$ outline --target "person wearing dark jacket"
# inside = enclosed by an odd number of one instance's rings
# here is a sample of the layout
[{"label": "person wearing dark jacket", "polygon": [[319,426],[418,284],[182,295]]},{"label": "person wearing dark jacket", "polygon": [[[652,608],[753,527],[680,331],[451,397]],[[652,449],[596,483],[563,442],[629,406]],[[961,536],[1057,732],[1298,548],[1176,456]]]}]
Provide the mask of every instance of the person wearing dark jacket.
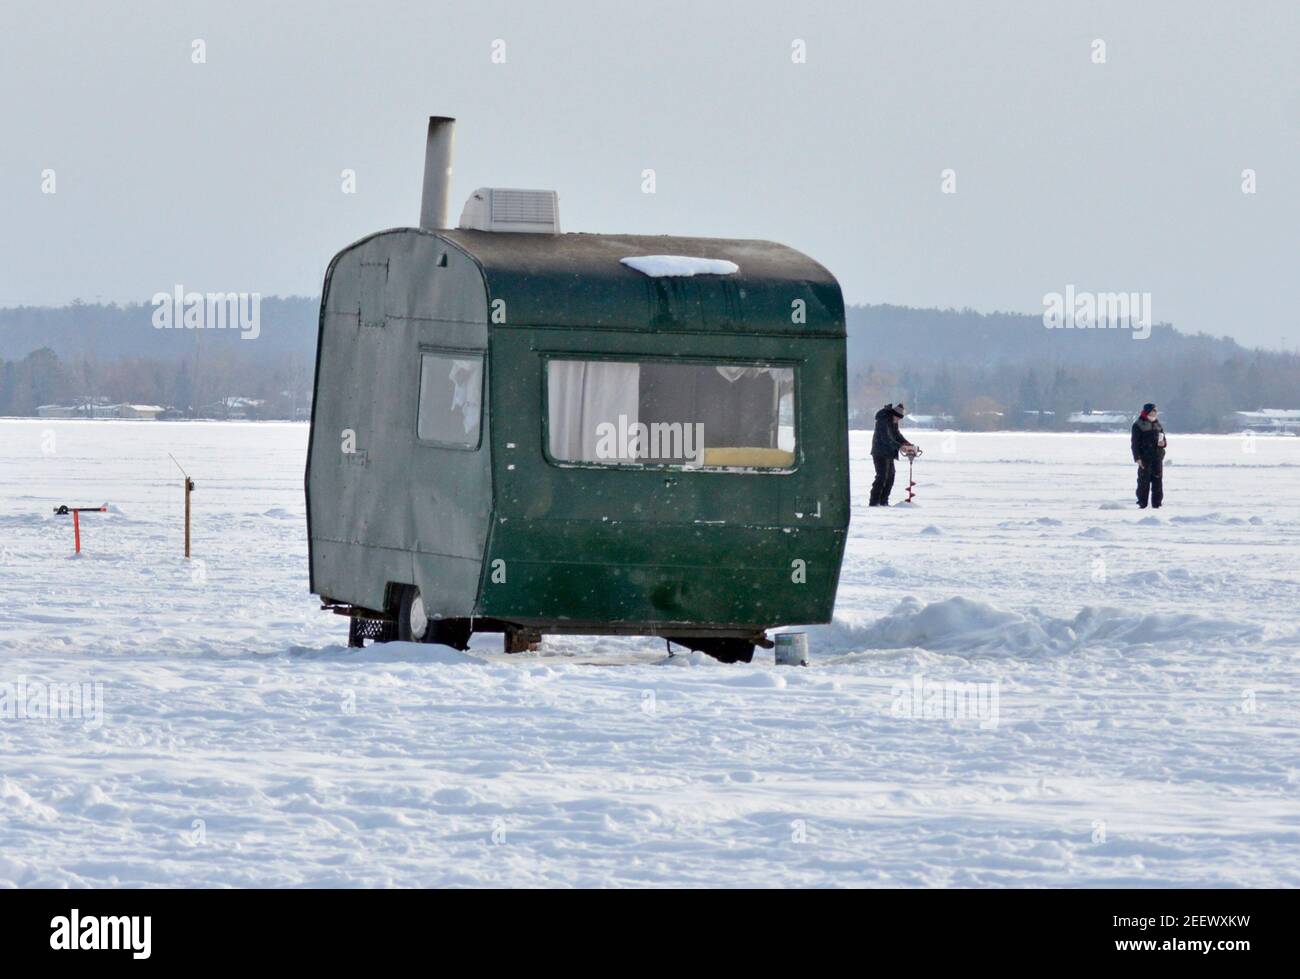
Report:
[{"label": "person wearing dark jacket", "polygon": [[1131,439],[1131,449],[1134,462],[1138,465],[1137,488],[1137,501],[1139,508],[1146,508],[1149,500],[1152,509],[1161,507],[1163,500],[1163,463],[1166,451],[1166,440],[1164,430],[1158,418],[1158,411],[1155,404],[1147,403],[1132,428]]},{"label": "person wearing dark jacket", "polygon": [[905,416],[904,404],[887,404],[875,414],[875,427],[871,450],[875,471],[875,478],[872,485],[869,506],[888,506],[890,493],[895,479],[895,463],[901,451],[910,456],[915,450],[914,445],[904,437],[899,429],[899,420]]}]

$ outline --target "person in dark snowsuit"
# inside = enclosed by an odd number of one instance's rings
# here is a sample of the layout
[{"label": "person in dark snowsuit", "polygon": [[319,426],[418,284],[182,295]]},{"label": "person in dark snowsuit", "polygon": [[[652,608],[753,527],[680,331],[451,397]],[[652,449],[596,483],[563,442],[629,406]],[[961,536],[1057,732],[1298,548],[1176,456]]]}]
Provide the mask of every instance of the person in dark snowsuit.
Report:
[{"label": "person in dark snowsuit", "polygon": [[875,427],[871,450],[875,471],[875,478],[872,485],[869,506],[888,506],[890,493],[895,479],[895,463],[901,451],[910,456],[915,450],[914,445],[904,437],[899,429],[899,420],[905,416],[904,404],[887,404],[875,414]]},{"label": "person in dark snowsuit", "polygon": [[1138,465],[1137,486],[1137,501],[1139,508],[1147,508],[1149,500],[1152,509],[1161,507],[1163,500],[1163,463],[1166,451],[1166,440],[1164,430],[1158,418],[1158,412],[1155,404],[1148,402],[1132,427],[1131,448],[1134,461]]}]

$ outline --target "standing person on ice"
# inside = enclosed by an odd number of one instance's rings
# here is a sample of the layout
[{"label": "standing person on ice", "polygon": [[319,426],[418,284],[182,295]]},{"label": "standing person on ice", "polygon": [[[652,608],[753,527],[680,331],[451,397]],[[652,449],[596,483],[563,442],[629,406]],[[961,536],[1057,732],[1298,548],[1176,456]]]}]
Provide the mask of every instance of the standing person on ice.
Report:
[{"label": "standing person on ice", "polygon": [[875,478],[872,485],[869,506],[888,506],[890,493],[895,479],[895,462],[898,458],[900,451],[909,456],[915,453],[915,446],[903,436],[899,428],[899,420],[905,416],[905,406],[901,403],[895,405],[887,404],[875,414],[875,427],[871,451],[875,470]]},{"label": "standing person on ice", "polygon": [[1166,450],[1166,439],[1164,430],[1158,418],[1158,412],[1155,404],[1147,403],[1132,428],[1131,447],[1133,458],[1138,465],[1137,488],[1137,501],[1139,508],[1147,508],[1149,499],[1152,509],[1161,507],[1163,499],[1163,462]]}]

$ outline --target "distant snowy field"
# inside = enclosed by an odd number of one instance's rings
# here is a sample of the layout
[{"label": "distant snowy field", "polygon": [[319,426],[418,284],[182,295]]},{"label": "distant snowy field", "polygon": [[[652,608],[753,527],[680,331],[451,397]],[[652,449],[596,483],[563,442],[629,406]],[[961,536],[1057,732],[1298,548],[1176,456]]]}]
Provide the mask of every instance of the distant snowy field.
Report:
[{"label": "distant snowy field", "polygon": [[[854,432],[854,518],[834,625],[811,629],[812,667],[723,666],[697,656],[666,658],[662,641],[547,639],[542,654],[505,658],[494,635],[468,656],[430,645],[346,650],[346,620],[321,612],[308,592],[302,474],[307,431],[303,425],[0,420],[0,885],[724,885],[1300,885],[1300,439],[1171,436],[1165,509],[1136,511],[1125,435],[920,434],[919,507],[867,510],[868,438]],[[102,684],[103,719],[23,717],[14,697],[54,683]],[[181,558],[181,480],[168,451],[196,478],[194,562]],[[72,526],[53,506],[111,504],[83,521],[83,558],[72,559]],[[924,708],[934,690],[966,692],[932,717]]]}]

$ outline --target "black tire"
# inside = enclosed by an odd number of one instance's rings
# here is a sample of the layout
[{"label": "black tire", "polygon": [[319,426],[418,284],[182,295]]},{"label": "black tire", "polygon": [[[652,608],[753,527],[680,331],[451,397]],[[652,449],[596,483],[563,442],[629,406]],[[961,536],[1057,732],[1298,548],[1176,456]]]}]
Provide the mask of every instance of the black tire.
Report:
[{"label": "black tire", "polygon": [[399,641],[414,642],[424,642],[429,640],[431,631],[427,614],[424,618],[423,628],[413,627],[412,620],[416,615],[417,602],[423,607],[417,587],[403,585],[399,602],[397,621],[397,637]]},{"label": "black tire", "polygon": [[416,601],[421,597],[418,589],[412,586],[402,586],[396,622],[393,623],[395,638],[401,641],[447,645],[463,652],[469,648],[469,641],[473,633],[472,620],[467,618],[429,618],[425,610],[423,631],[418,633],[413,624]]},{"label": "black tire", "polygon": [[467,618],[451,618],[432,620],[425,641],[445,645],[461,651],[468,650],[470,639],[473,633],[472,620]]},{"label": "black tire", "polygon": [[695,651],[702,652],[724,663],[751,663],[756,644],[746,639],[740,638],[710,638],[687,638],[671,640]]}]

